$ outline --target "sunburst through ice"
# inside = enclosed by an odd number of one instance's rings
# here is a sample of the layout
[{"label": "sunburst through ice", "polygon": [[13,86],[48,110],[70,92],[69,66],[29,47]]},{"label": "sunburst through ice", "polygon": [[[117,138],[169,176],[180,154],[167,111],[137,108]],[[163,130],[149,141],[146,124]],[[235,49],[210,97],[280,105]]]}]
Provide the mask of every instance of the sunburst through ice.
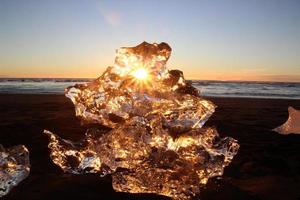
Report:
[{"label": "sunburst through ice", "polygon": [[96,173],[102,176],[112,173],[112,184],[114,189],[119,192],[140,193],[154,193],[168,196],[174,199],[189,199],[199,193],[202,186],[206,184],[209,178],[222,175],[224,167],[228,165],[236,154],[239,146],[236,140],[230,137],[220,138],[216,129],[203,126],[215,110],[216,106],[210,101],[202,98],[198,90],[185,80],[182,72],[178,70],[168,70],[166,65],[171,53],[171,48],[167,43],[153,44],[144,42],[135,47],[125,47],[118,49],[114,65],[108,68],[100,77],[89,83],[75,85],[66,89],[66,95],[74,103],[76,115],[86,123],[98,123],[110,127],[110,131],[104,132],[96,128],[87,130],[85,137],[82,141],[76,143],[63,139],[47,130],[43,131],[50,137],[49,146],[52,160],[66,172],[75,174]]}]

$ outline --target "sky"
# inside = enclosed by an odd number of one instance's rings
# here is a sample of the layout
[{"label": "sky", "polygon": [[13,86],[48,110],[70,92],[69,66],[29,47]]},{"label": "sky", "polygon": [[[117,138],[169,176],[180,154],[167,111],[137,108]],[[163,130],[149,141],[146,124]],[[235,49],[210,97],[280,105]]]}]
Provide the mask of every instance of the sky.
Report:
[{"label": "sky", "polygon": [[218,80],[247,80],[270,81],[300,81],[300,0],[294,0],[202,0],[156,0],[151,1],[133,0],[25,0],[0,0],[0,77],[47,77],[92,78],[100,76],[107,66],[113,65],[116,48],[127,46],[134,46],[144,41],[152,43],[167,42],[172,48],[172,55],[167,64],[169,69],[179,69],[183,71],[187,79]]}]

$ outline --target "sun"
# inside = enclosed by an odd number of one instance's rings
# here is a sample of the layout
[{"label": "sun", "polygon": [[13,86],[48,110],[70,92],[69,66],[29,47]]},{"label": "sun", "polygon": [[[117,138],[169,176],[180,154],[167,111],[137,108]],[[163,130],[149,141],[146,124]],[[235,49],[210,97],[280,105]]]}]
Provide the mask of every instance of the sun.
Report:
[{"label": "sun", "polygon": [[139,80],[146,80],[148,77],[148,71],[144,68],[139,68],[137,69],[132,72],[132,76]]}]

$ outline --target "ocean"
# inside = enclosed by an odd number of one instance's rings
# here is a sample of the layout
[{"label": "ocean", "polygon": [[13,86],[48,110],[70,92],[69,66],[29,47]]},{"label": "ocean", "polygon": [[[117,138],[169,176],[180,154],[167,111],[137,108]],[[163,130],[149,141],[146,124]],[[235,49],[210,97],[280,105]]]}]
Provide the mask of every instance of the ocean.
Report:
[{"label": "ocean", "polygon": [[[284,82],[267,82],[223,81],[192,80],[190,81],[194,86],[200,90],[203,96],[220,97],[236,97],[259,98],[288,99],[300,99],[300,83]],[[0,94],[63,94],[66,87],[73,85],[77,83],[82,83],[87,82],[93,79],[78,79],[50,78],[0,78]]]}]

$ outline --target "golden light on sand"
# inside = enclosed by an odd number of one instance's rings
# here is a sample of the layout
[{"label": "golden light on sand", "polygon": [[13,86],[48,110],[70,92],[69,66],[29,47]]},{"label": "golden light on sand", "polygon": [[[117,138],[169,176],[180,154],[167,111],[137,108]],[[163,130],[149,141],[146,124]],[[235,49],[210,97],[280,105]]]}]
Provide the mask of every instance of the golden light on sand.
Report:
[{"label": "golden light on sand", "polygon": [[148,77],[148,72],[145,68],[141,67],[142,68],[138,68],[132,72],[132,76],[139,80],[146,80]]}]

